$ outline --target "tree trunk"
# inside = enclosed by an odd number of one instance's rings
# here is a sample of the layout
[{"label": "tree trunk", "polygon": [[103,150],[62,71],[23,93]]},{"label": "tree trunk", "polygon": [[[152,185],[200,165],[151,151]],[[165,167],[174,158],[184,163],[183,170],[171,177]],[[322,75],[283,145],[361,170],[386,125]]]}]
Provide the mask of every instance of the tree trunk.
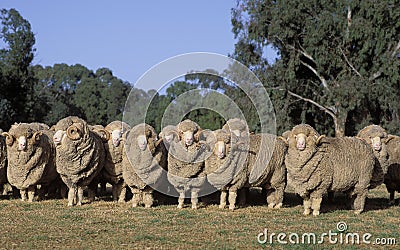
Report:
[{"label": "tree trunk", "polygon": [[338,111],[336,114],[335,118],[334,116],[335,133],[335,137],[344,137],[345,135],[345,126],[347,118],[347,112],[345,111]]}]

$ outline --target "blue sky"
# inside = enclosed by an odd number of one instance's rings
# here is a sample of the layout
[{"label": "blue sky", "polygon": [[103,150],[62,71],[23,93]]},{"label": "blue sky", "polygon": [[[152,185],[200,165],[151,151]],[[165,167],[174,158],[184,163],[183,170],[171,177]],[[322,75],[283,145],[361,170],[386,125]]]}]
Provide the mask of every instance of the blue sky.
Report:
[{"label": "blue sky", "polygon": [[36,54],[33,64],[52,65],[59,63],[75,64],[79,63],[93,70],[103,67],[111,69],[114,75],[124,80],[134,83],[150,68],[160,62],[170,57],[189,52],[211,52],[226,55],[233,52],[234,46],[234,36],[231,30],[231,8],[236,5],[236,0],[168,1],[155,0],[145,1],[105,1],[83,0],[58,1],[42,0],[28,1],[2,0],[1,8],[16,8],[23,17],[29,21],[36,36]]}]

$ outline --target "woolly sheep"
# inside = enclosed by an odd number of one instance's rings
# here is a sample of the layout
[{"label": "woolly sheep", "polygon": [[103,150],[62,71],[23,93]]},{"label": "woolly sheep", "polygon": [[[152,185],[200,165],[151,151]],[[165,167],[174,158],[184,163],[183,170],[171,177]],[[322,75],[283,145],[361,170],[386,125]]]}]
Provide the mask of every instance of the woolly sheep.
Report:
[{"label": "woolly sheep", "polygon": [[289,147],[285,160],[285,164],[288,172],[288,181],[294,188],[296,193],[303,197],[304,214],[309,215],[313,209],[313,216],[319,215],[322,196],[329,191],[347,192],[354,198],[353,205],[356,214],[361,213],[364,209],[365,201],[368,189],[372,176],[375,160],[371,147],[366,143],[360,139],[348,137],[332,138],[325,138],[325,136],[320,136],[314,128],[306,124],[301,124],[296,126],[292,129],[287,142]]},{"label": "woolly sheep", "polygon": [[205,161],[205,172],[208,182],[219,190],[221,191],[219,208],[225,209],[227,197],[229,202],[229,209],[234,211],[237,195],[237,191],[244,187],[248,179],[248,175],[246,161],[247,152],[244,145],[241,144],[235,134],[223,129],[220,129],[207,134],[207,142],[210,146],[212,153]]},{"label": "woolly sheep", "polygon": [[168,150],[170,145],[173,140],[176,142],[178,140],[176,132],[177,130],[176,126],[172,125],[166,125],[159,134],[159,138],[162,139],[163,142],[167,150]]},{"label": "woolly sheep", "polygon": [[90,203],[95,200],[95,193],[98,183],[99,174],[104,165],[105,153],[102,138],[97,134],[89,129],[88,124],[81,118],[74,116],[70,116],[60,120],[57,124],[52,127],[55,131],[53,138],[54,143],[56,146],[56,164],[57,170],[63,181],[69,187],[68,198],[68,206],[81,205],[83,198],[83,188],[88,186],[88,194]]},{"label": "woolly sheep", "polygon": [[123,134],[131,128],[127,123],[120,121],[113,121],[107,125],[104,129],[107,133],[106,137],[107,139],[104,145],[106,154],[104,167],[101,173],[102,181],[110,183],[112,186],[112,192],[113,200],[116,201],[122,202],[125,200],[126,192],[125,184],[123,179],[122,172],[122,160],[124,151],[124,144],[122,141]]},{"label": "woolly sheep", "polygon": [[168,174],[167,176],[169,181],[179,193],[178,204],[177,208],[179,209],[183,208],[185,196],[185,192],[190,192],[191,198],[192,209],[197,209],[198,203],[198,195],[203,185],[205,184],[206,178],[204,171],[204,162],[207,151],[207,146],[200,142],[200,136],[202,131],[199,125],[192,121],[187,119],[179,123],[175,132],[177,136],[177,141],[172,141],[168,154]]},{"label": "woolly sheep", "polygon": [[151,207],[154,201],[153,196],[153,188],[156,188],[160,181],[167,179],[163,176],[167,167],[167,155],[165,147],[163,143],[157,139],[157,134],[154,129],[150,125],[142,123],[137,125],[131,129],[127,131],[124,137],[126,154],[123,154],[122,167],[123,177],[126,184],[130,187],[133,194],[132,201],[132,206],[135,207],[142,203],[147,207]]},{"label": "woolly sheep", "polygon": [[376,158],[376,162],[373,174],[369,188],[372,189],[382,184],[384,180],[384,176],[387,172],[389,163],[389,157],[386,144],[387,136],[387,132],[381,127],[377,125],[370,125],[360,130],[356,137],[361,139],[370,145],[373,150],[375,158]]},{"label": "woolly sheep", "polygon": [[393,135],[388,135],[388,138],[386,142],[389,159],[388,167],[387,172],[385,176],[384,182],[389,193],[390,193],[389,204],[394,204],[394,197],[395,191],[400,192],[400,137]]},{"label": "woolly sheep", "polygon": [[259,134],[250,134],[250,145],[248,158],[249,184],[254,187],[261,187],[266,190],[268,207],[277,209],[281,208],[283,204],[284,192],[286,185],[286,168],[284,162],[287,148],[284,142],[274,135],[266,133]]},{"label": "woolly sheep", "polygon": [[51,185],[55,185],[59,177],[55,164],[55,148],[52,139],[53,133],[47,129],[49,127],[34,123],[20,123],[12,125],[9,131],[2,133],[6,138],[8,160],[7,173],[7,177],[10,184],[20,190],[21,200],[32,202],[34,198],[35,192],[37,185],[41,185],[39,197],[40,199],[44,198],[44,191]]}]

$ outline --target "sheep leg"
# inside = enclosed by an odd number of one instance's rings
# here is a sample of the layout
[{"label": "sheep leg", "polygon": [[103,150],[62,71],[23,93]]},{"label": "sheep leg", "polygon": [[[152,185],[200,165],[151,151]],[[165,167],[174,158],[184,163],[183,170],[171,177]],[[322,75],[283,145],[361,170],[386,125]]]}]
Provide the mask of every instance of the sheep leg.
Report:
[{"label": "sheep leg", "polygon": [[192,209],[197,209],[198,207],[198,192],[196,191],[192,191],[191,194],[191,199]]},{"label": "sheep leg", "polygon": [[88,199],[90,203],[94,202],[95,201],[96,193],[96,192],[98,185],[97,183],[93,183],[92,181],[92,183],[88,185]]},{"label": "sheep leg", "polygon": [[83,198],[83,187],[79,186],[77,188],[77,203],[75,203],[79,206],[83,205],[82,204]]},{"label": "sheep leg", "polygon": [[233,211],[235,209],[235,205],[237,197],[237,192],[235,191],[229,191],[229,198],[228,196],[229,202],[229,210]]},{"label": "sheep leg", "polygon": [[274,208],[276,204],[275,197],[275,190],[273,189],[267,189],[266,192],[268,208]]},{"label": "sheep leg", "polygon": [[362,193],[357,194],[354,200],[353,207],[354,205],[354,212],[355,214],[359,214],[364,210],[365,202],[367,194],[366,192]]},{"label": "sheep leg", "polygon": [[143,202],[145,206],[145,208],[149,208],[153,205],[154,201],[153,199],[152,190],[148,190],[143,192]]},{"label": "sheep leg", "polygon": [[47,186],[41,185],[41,186],[38,190],[38,200],[40,201],[45,199],[45,194],[48,193],[49,193],[49,187]]},{"label": "sheep leg", "polygon": [[75,204],[77,193],[77,188],[75,187],[70,187],[68,193],[68,206],[73,206]]},{"label": "sheep leg", "polygon": [[126,191],[126,187],[124,183],[122,183],[121,186],[120,192],[118,196],[119,198],[118,197],[118,202],[121,203],[125,202],[126,195],[127,189]]},{"label": "sheep leg", "polygon": [[312,205],[310,198],[308,197],[304,197],[303,200],[304,211],[303,214],[305,215],[309,215],[311,212],[311,203]]},{"label": "sheep leg", "polygon": [[395,203],[395,199],[394,201],[395,195],[395,190],[390,189],[390,191],[388,188],[388,192],[390,193],[389,201],[389,205],[394,205]]},{"label": "sheep leg", "polygon": [[138,189],[131,187],[132,195],[133,193],[132,202],[132,207],[137,207],[139,204],[141,200],[141,191]]},{"label": "sheep leg", "polygon": [[182,191],[179,191],[178,206],[177,207],[178,209],[182,209],[184,205],[185,195],[185,194],[184,190],[180,190]]},{"label": "sheep leg", "polygon": [[311,209],[313,210],[313,214],[314,216],[318,216],[320,213],[320,208],[322,200],[322,196],[321,198],[312,198]]},{"label": "sheep leg", "polygon": [[27,194],[27,190],[25,189],[21,189],[20,192],[22,202],[23,201],[27,201],[28,199]]},{"label": "sheep leg", "polygon": [[33,202],[34,200],[35,190],[35,186],[30,186],[30,188],[29,186],[27,190],[28,196],[28,202]]},{"label": "sheep leg", "polygon": [[221,190],[220,201],[219,209],[220,207],[220,209],[224,209],[226,205],[227,195],[227,190]]},{"label": "sheep leg", "polygon": [[122,183],[119,183],[112,185],[112,193],[113,201],[119,201],[120,196],[122,189]]}]

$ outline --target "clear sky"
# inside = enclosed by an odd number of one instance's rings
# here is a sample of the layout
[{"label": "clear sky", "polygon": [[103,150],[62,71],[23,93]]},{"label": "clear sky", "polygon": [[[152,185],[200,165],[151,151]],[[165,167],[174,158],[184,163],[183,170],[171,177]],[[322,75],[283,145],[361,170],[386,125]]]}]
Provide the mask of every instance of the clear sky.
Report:
[{"label": "clear sky", "polygon": [[37,0],[33,1],[23,0],[1,0],[0,8],[14,8],[19,11],[22,16],[29,21],[36,38],[36,54],[33,64],[52,65],[56,63],[81,64],[94,71],[101,67],[106,67],[112,70],[114,75],[133,84],[149,69],[156,64],[166,59],[183,53],[196,52],[211,52],[226,55],[233,53],[234,45],[234,36],[231,30],[231,10],[236,4],[236,0],[203,0],[199,1],[187,0],[144,0],[140,1],[128,0],[107,1],[95,0],[71,0],[65,1]]}]

